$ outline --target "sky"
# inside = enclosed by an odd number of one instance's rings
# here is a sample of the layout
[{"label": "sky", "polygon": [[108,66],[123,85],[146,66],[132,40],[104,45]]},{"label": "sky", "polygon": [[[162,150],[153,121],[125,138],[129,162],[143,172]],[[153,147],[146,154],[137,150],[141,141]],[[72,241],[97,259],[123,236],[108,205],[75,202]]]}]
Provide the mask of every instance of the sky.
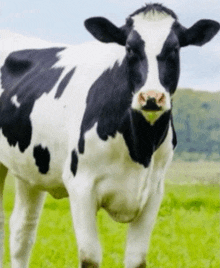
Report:
[{"label": "sky", "polygon": [[[97,16],[102,16],[107,18],[118,26],[122,26],[127,16],[147,3],[147,0],[61,0],[0,0],[0,42],[6,41],[0,44],[0,50],[7,50],[8,46],[14,48],[18,38],[23,40],[22,46],[27,47],[32,45],[42,47],[48,42],[66,44],[80,44],[84,42],[93,41],[94,39],[86,30],[84,26],[84,20],[90,17]],[[200,47],[193,46],[181,49],[181,74],[179,83],[179,87],[184,88],[191,88],[199,90],[216,91],[220,91],[220,32],[210,43]],[[220,0],[163,0],[161,1],[155,1],[163,4],[174,11],[177,15],[181,24],[186,27],[190,27],[197,21],[201,19],[212,19],[220,22]]]}]

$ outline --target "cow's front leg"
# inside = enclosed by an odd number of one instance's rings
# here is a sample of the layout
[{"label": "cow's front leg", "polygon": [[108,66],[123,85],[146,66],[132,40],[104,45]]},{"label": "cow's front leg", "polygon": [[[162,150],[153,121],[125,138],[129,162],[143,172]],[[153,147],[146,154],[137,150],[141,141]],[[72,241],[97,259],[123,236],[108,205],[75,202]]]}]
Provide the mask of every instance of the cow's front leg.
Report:
[{"label": "cow's front leg", "polygon": [[15,204],[14,209],[12,215],[10,219],[10,241],[11,263],[13,268],[23,268],[28,267],[28,262],[30,254],[31,249],[35,239],[36,231],[36,227],[41,209],[44,201],[45,193],[38,190],[32,188],[27,184],[17,179],[16,184],[16,189]]},{"label": "cow's front leg", "polygon": [[73,219],[74,228],[78,246],[80,268],[98,268],[101,261],[101,248],[98,240],[96,220],[97,206],[95,191],[94,187],[91,181],[85,179],[73,178],[71,182],[67,184],[67,189],[68,189],[72,215]]},{"label": "cow's front leg", "polygon": [[125,262],[126,268],[146,268],[146,254],[149,247],[150,237],[160,205],[162,200],[163,194],[163,187],[159,187],[159,188],[152,192],[149,197],[146,205],[142,213],[137,220],[129,224],[128,234],[127,241],[126,255]]},{"label": "cow's front leg", "polygon": [[164,179],[166,170],[172,160],[173,154],[173,149],[172,144],[170,141],[172,137],[172,133],[170,129],[168,136],[164,142],[156,152],[152,161],[153,169],[152,173],[150,177],[149,194],[146,205],[142,213],[138,219],[130,224],[128,234],[126,256],[125,263],[126,261],[126,268],[146,268],[146,262],[145,260],[147,251],[149,247],[150,237],[160,206],[163,197],[164,187]]}]

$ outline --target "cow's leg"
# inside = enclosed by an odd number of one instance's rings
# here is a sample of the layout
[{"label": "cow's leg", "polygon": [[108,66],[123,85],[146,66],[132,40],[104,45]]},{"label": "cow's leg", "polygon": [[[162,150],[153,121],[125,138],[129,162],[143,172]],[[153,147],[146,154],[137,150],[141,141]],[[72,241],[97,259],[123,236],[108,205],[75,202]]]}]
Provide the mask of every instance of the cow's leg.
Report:
[{"label": "cow's leg", "polygon": [[152,160],[153,170],[150,177],[150,184],[149,196],[145,207],[142,213],[139,218],[135,221],[129,224],[128,237],[127,242],[126,257],[125,261],[126,265],[126,268],[146,268],[146,253],[149,247],[150,236],[162,201],[164,188],[164,178],[166,169],[172,161],[173,153],[173,146],[171,141],[172,137],[171,128],[166,139],[154,155]]},{"label": "cow's leg", "polygon": [[98,268],[101,261],[101,248],[98,240],[96,220],[97,206],[97,202],[93,184],[89,181],[83,178],[79,179],[75,177],[75,178],[70,179],[66,186],[69,194],[69,197],[75,233],[77,241],[79,256],[79,268]]},{"label": "cow's leg", "polygon": [[36,231],[36,227],[41,209],[44,201],[45,193],[38,190],[32,188],[27,184],[19,180],[16,180],[16,189],[15,204],[14,209],[12,215],[10,219],[10,244],[11,260],[12,268],[23,268],[28,267],[28,262],[31,249],[34,242]]},{"label": "cow's leg", "polygon": [[8,169],[0,163],[0,268],[3,267],[3,257],[4,239],[4,219],[3,202],[3,194],[4,184]]},{"label": "cow's leg", "polygon": [[146,268],[146,253],[148,249],[150,237],[154,224],[162,199],[163,193],[163,188],[161,184],[161,187],[154,192],[150,194],[146,205],[143,212],[137,220],[129,224],[128,236],[127,241],[126,258],[125,260],[126,268]]}]

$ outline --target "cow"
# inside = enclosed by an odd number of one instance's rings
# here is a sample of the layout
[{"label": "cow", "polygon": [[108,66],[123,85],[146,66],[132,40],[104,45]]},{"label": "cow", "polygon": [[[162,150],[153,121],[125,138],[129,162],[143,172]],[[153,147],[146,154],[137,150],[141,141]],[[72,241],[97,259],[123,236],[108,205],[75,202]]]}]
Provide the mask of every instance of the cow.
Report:
[{"label": "cow", "polygon": [[171,161],[177,141],[172,118],[172,97],[177,87],[180,72],[179,61],[180,48],[190,45],[202,46],[215,36],[220,27],[218,22],[211,20],[200,20],[188,29],[179,23],[177,16],[173,11],[160,4],[147,4],[128,16],[123,27],[118,27],[104,17],[93,17],[85,20],[85,28],[98,40],[74,46],[52,47],[41,49],[29,49],[12,52],[4,58],[1,68],[0,113],[0,256],[2,268],[3,250],[3,188],[7,170],[16,177],[16,186],[15,205],[10,220],[10,244],[11,264],[13,268],[23,268],[28,267],[30,252],[35,239],[37,222],[47,193],[58,199],[68,197],[77,241],[79,258],[79,267],[88,268],[101,267],[101,249],[98,239],[96,223],[96,212],[103,207],[115,221],[129,224],[125,260],[125,267],[130,268],[146,268],[146,253],[148,249],[150,236],[163,197],[164,179],[165,172]]}]

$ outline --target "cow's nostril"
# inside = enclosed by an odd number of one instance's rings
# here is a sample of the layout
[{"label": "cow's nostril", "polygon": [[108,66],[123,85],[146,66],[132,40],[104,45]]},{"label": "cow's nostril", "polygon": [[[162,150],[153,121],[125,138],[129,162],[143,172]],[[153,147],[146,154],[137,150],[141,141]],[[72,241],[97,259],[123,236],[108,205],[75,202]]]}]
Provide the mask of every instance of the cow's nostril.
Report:
[{"label": "cow's nostril", "polygon": [[139,104],[144,105],[146,104],[146,100],[148,95],[145,93],[141,92],[138,97],[138,100]]},{"label": "cow's nostril", "polygon": [[158,102],[158,104],[163,104],[165,101],[165,95],[163,92],[160,97],[159,95]]}]

